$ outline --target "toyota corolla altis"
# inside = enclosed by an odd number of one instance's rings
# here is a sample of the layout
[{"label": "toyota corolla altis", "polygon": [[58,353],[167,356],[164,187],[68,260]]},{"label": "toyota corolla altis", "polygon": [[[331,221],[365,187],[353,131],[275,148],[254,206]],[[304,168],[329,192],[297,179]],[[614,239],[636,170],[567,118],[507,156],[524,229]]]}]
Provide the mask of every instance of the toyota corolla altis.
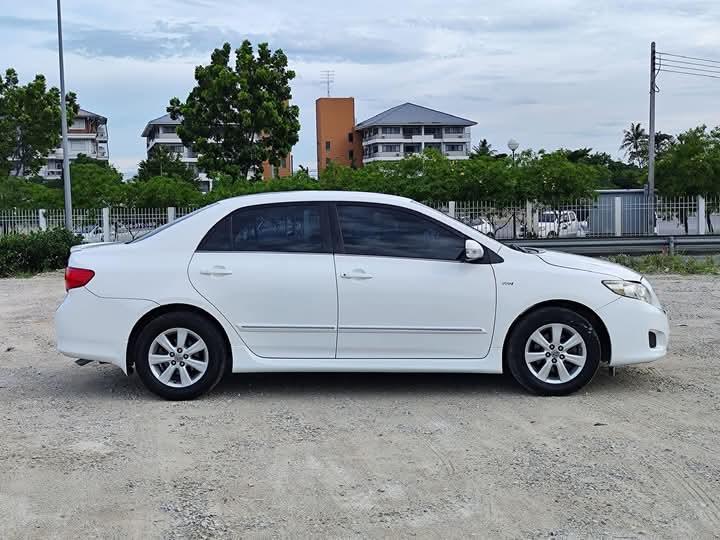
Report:
[{"label": "toyota corolla altis", "polygon": [[127,373],[136,371],[148,389],[167,399],[190,399],[210,390],[228,372],[443,372],[500,373],[509,370],[523,387],[538,394],[563,395],[578,390],[590,381],[600,365],[618,366],[653,361],[667,354],[668,321],[652,288],[644,277],[620,265],[567,254],[505,246],[475,229],[412,200],[382,194],[307,191],[246,196],[217,202],[128,243],[77,246],[72,250],[66,274],[67,294],[56,315],[58,349],[70,357],[113,363]]}]

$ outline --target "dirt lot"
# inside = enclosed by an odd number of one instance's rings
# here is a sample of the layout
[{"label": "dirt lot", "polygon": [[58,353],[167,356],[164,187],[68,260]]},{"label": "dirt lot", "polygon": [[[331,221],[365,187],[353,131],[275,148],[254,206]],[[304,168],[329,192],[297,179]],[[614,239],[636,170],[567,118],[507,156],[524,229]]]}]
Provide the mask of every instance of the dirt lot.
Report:
[{"label": "dirt lot", "polygon": [[137,377],[126,378],[117,368],[92,364],[81,368],[55,352],[52,315],[64,294],[60,273],[0,282],[0,538],[409,537],[437,538],[484,537],[672,537],[719,538],[720,520],[720,279],[661,277],[652,280],[671,317],[672,354],[659,364],[622,369],[613,379],[603,370],[583,393],[563,399],[527,396],[508,377],[453,375],[235,375],[206,398],[187,403],[162,402],[143,389]]}]

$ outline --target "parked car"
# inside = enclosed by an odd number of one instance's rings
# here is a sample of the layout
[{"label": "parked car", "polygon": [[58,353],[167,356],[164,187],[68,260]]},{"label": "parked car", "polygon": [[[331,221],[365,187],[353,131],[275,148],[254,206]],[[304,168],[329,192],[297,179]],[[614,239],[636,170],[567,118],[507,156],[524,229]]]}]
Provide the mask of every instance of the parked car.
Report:
[{"label": "parked car", "polygon": [[563,396],[588,384],[601,364],[616,366],[657,360],[667,353],[668,321],[649,282],[636,272],[612,263],[561,253],[506,246],[435,210],[408,199],[379,194],[309,191],[252,195],[224,200],[189,214],[128,243],[73,247],[66,272],[67,294],[55,317],[59,351],[71,357],[112,363],[127,373],[136,371],[148,389],[167,399],[190,399],[209,391],[227,372],[330,371],[511,373],[522,386],[536,393]]},{"label": "parked car", "polygon": [[[559,212],[548,210],[539,213],[538,218],[537,228],[535,232],[538,238],[574,237],[579,236],[585,236],[587,229],[587,222],[581,222],[574,211],[565,210]],[[520,229],[522,237],[526,235],[527,231],[526,225],[522,225]]]},{"label": "parked car", "polygon": [[495,238],[495,229],[491,222],[487,218],[483,217],[480,217],[474,220],[473,219],[471,226],[476,230],[492,238]]}]

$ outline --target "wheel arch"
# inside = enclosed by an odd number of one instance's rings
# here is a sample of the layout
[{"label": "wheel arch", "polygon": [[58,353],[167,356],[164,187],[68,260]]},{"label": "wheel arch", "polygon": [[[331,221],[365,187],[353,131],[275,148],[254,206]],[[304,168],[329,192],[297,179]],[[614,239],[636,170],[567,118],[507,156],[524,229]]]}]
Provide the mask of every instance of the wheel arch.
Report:
[{"label": "wheel arch", "polygon": [[223,338],[229,356],[227,364],[228,371],[232,369],[232,347],[226,331],[222,324],[211,314],[205,310],[194,305],[179,303],[172,303],[159,306],[145,313],[135,324],[129,336],[126,349],[126,367],[128,375],[133,372],[134,360],[134,348],[138,337],[144,326],[152,320],[164,314],[176,312],[189,312],[194,313],[206,319],[217,328]]},{"label": "wheel arch", "polygon": [[503,343],[503,349],[502,362],[503,372],[507,372],[507,354],[509,341],[516,327],[522,319],[531,313],[543,308],[550,307],[559,307],[569,309],[575,311],[590,321],[597,333],[601,346],[601,363],[609,364],[611,357],[612,347],[609,333],[605,324],[596,312],[584,304],[575,301],[556,299],[541,302],[530,307],[516,317],[506,332]]}]

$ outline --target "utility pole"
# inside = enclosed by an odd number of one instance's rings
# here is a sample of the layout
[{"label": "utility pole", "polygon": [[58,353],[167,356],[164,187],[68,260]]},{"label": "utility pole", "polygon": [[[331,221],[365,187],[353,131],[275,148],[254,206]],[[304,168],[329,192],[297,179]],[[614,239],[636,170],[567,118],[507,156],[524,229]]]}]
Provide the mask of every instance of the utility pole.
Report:
[{"label": "utility pole", "polygon": [[648,146],[648,199],[650,203],[650,209],[648,218],[650,230],[654,230],[655,185],[655,95],[657,90],[656,81],[657,72],[656,65],[656,44],[653,40],[651,44],[650,73],[649,127]]},{"label": "utility pole", "polygon": [[58,36],[59,58],[61,104],[61,127],[62,139],[63,161],[64,197],[65,209],[65,227],[72,232],[73,226],[72,213],[71,184],[67,132],[68,131],[67,122],[66,96],[64,74],[64,63],[62,31],[61,0],[57,0],[57,14]]},{"label": "utility pole", "polygon": [[650,197],[654,197],[655,185],[655,177],[654,173],[655,165],[655,95],[657,90],[656,81],[657,70],[656,67],[656,44],[652,41],[651,46],[650,77],[650,99],[649,122],[648,155],[648,184]]}]

